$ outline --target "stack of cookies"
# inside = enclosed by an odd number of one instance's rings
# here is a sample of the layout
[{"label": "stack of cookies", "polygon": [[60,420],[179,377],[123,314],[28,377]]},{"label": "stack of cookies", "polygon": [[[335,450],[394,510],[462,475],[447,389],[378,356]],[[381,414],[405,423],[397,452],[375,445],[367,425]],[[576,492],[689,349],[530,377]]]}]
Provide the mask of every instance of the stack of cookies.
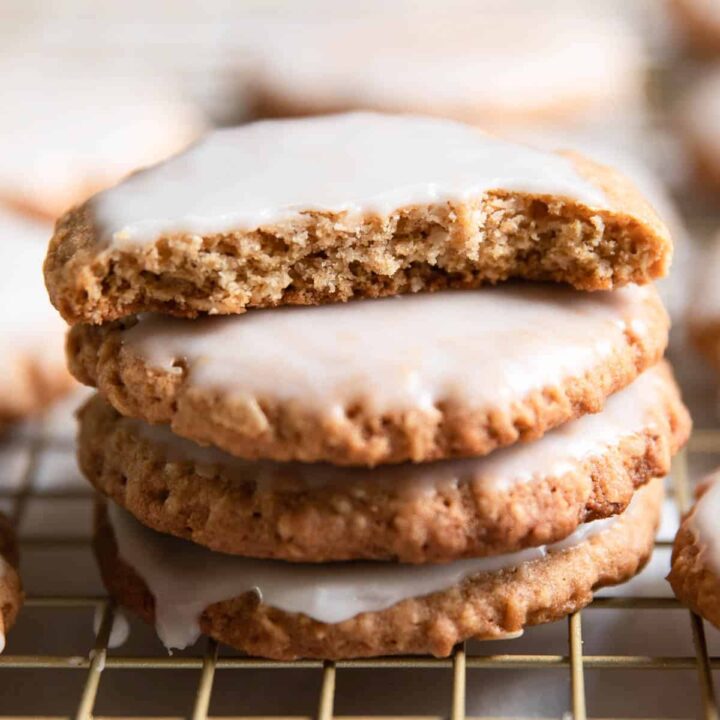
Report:
[{"label": "stack of cookies", "polygon": [[98,506],[95,546],[104,581],[116,600],[154,624],[167,647],[183,648],[205,633],[249,653],[274,658],[338,658],[401,653],[448,654],[463,639],[497,637],[564,616],[590,602],[594,588],[631,578],[650,556],[669,460],[686,439],[690,424],[668,366],[662,363],[669,323],[651,281],[667,272],[672,245],[665,228],[634,188],[612,171],[573,155],[546,153],[501,141],[451,121],[405,116],[354,114],[260,123],[214,132],[181,155],[138,173],[65,214],[57,224],[44,269],[52,301],[71,325],[67,357],[74,376],[100,391],[80,412],[79,457],[84,473],[105,499]]}]

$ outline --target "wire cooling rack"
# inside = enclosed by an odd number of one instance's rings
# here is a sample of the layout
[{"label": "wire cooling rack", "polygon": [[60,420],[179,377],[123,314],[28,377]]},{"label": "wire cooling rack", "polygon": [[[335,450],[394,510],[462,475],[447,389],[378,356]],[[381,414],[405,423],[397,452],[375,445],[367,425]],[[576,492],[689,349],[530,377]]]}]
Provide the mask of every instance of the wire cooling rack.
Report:
[{"label": "wire cooling rack", "polygon": [[[519,638],[485,643],[470,642],[456,647],[449,658],[401,657],[323,663],[318,661],[275,662],[245,657],[208,639],[172,657],[165,652],[151,629],[132,619],[128,642],[115,650],[107,647],[117,610],[103,591],[89,545],[93,495],[75,468],[71,410],[75,400],[42,421],[21,429],[0,445],[0,508],[10,515],[18,529],[27,601],[0,657],[0,718],[201,718],[215,717],[269,720],[396,718],[411,720],[463,719],[490,720],[501,717],[618,718],[702,717],[708,720],[720,719],[715,691],[720,671],[720,634],[677,603],[663,578],[669,568],[669,554],[680,513],[689,506],[693,479],[720,461],[720,429],[695,430],[687,450],[676,458],[668,485],[666,516],[650,566],[631,583],[600,592],[592,604],[564,621],[529,629]],[[703,236],[720,222],[694,206],[686,214]],[[662,66],[652,84],[661,96],[667,85]],[[710,378],[700,393],[713,386]],[[702,419],[709,427],[711,414]]]},{"label": "wire cooling rack", "polygon": [[[490,718],[498,715],[467,712],[467,705],[480,690],[487,695],[521,692],[541,676],[541,686],[552,687],[553,716],[583,719],[593,715],[593,700],[585,690],[588,673],[611,674],[609,689],[630,681],[632,670],[653,673],[654,692],[676,685],[687,714],[719,718],[711,671],[720,668],[720,656],[709,654],[703,621],[681,608],[668,592],[649,595],[642,583],[638,592],[606,594],[565,621],[546,626],[544,635],[528,645],[531,636],[544,628],[529,629],[522,638],[457,646],[449,658],[404,657],[328,662],[311,661],[275,662],[241,656],[205,639],[188,652],[168,656],[149,635],[152,631],[133,623],[129,643],[114,650],[107,648],[116,608],[102,592],[93,565],[88,562],[90,512],[93,498],[74,468],[71,413],[62,411],[44,422],[23,429],[0,447],[1,504],[14,520],[20,534],[28,596],[16,628],[9,633],[6,651],[0,657],[0,717],[168,717],[169,707],[173,717],[316,717],[322,720],[342,716]],[[689,459],[720,454],[720,430],[696,430],[687,451],[677,457],[669,484],[668,510],[675,520],[657,542],[656,554],[664,553],[665,564],[678,514],[690,503]],[[637,650],[623,645],[625,630],[607,636],[603,653],[584,647],[584,636],[606,622],[608,613],[616,618],[629,613],[638,628],[652,612],[653,616]],[[404,702],[431,689],[431,712],[407,712],[402,708],[378,715],[374,702],[380,689],[387,700],[389,689],[405,694]],[[653,635],[662,636],[671,631],[691,637],[690,652],[678,655],[643,651]],[[622,717],[648,717],[636,701],[634,686]],[[351,704],[342,701],[345,678],[363,671],[362,684],[350,683]],[[435,679],[405,686],[400,676],[420,677],[432,670]],[[528,691],[527,716],[536,715],[539,708],[533,701],[538,684]],[[301,710],[288,713],[286,700],[302,694]],[[512,673],[518,681],[507,687],[498,675]],[[241,688],[240,697],[228,698],[228,687]],[[92,614],[100,617],[97,635],[92,632]],[[162,687],[161,699],[143,706]],[[338,704],[354,710],[336,714]],[[85,560],[72,561],[75,553],[85,553]],[[79,592],[80,585],[90,587],[92,592]],[[267,685],[259,692],[255,682]],[[609,639],[618,646],[607,649]]]}]

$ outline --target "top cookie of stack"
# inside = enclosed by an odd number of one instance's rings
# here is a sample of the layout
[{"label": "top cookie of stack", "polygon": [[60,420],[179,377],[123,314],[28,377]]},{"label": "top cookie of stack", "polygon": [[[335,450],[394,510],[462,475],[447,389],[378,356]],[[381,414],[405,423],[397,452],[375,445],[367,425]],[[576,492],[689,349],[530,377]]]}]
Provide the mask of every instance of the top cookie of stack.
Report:
[{"label": "top cookie of stack", "polygon": [[428,118],[353,114],[314,119],[260,122],[243,127],[216,131],[174,159],[140,172],[65,214],[58,222],[44,269],[51,299],[68,323],[100,323],[151,310],[192,318],[202,313],[235,314],[250,308],[294,304],[315,304],[446,288],[469,288],[513,278],[562,282],[584,290],[610,289],[630,283],[646,283],[667,273],[672,247],[666,228],[632,186],[614,171],[576,155],[544,153],[493,138],[461,124]]}]

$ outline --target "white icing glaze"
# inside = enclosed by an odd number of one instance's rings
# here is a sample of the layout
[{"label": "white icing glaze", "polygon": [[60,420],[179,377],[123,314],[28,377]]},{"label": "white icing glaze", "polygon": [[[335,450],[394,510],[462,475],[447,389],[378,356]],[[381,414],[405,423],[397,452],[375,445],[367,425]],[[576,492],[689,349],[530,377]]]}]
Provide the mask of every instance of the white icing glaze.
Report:
[{"label": "white icing glaze", "polygon": [[62,364],[64,356],[63,338],[65,326],[51,305],[43,282],[42,265],[48,240],[52,233],[52,225],[29,220],[19,215],[0,209],[0,265],[5,272],[0,288],[0,369],[8,373],[20,354],[34,351],[38,353],[38,361],[43,360],[52,363]]},{"label": "white icing glaze", "polygon": [[395,13],[384,6],[382,21],[372,12],[369,17],[329,17],[327,10],[319,18],[306,11],[303,16],[273,23],[273,32],[258,37],[259,66],[257,84],[278,99],[309,111],[337,108],[359,108],[440,114],[485,123],[529,122],[554,109],[556,125],[568,125],[579,118],[593,120],[588,105],[602,118],[635,96],[640,96],[643,63],[640,43],[628,28],[607,13],[592,13],[587,3],[580,12],[568,2],[559,12],[531,0],[509,10],[507,3],[472,5],[463,9],[442,4]]},{"label": "white icing glaze", "polygon": [[[125,644],[129,636],[130,629],[128,621],[124,614],[119,609],[115,609],[111,629],[108,637],[107,648],[114,649],[120,647]],[[93,631],[96,638],[100,631],[104,610],[103,606],[98,606],[95,611],[93,619]]]},{"label": "white icing glaze", "polygon": [[203,125],[198,112],[180,100],[171,90],[167,79],[154,79],[140,68],[105,62],[86,63],[26,57],[4,60],[0,65],[0,75],[3,79],[1,92],[3,111],[0,115],[0,191],[25,198],[32,203],[49,204],[49,209],[61,211],[100,185],[111,184],[138,167],[157,161],[180,149],[197,136]]},{"label": "white icing glaze", "polygon": [[710,483],[708,488],[697,502],[690,517],[690,523],[697,536],[697,542],[701,547],[700,559],[712,572],[720,574],[720,475],[716,473],[706,480]]},{"label": "white icing glaze", "polygon": [[160,534],[145,527],[127,512],[110,502],[108,510],[120,557],[140,575],[155,599],[156,627],[160,638],[168,648],[184,648],[196,641],[200,633],[198,619],[204,609],[215,603],[255,590],[265,604],[289,613],[303,613],[321,622],[338,623],[365,612],[376,612],[390,607],[407,598],[420,597],[449,588],[474,575],[517,566],[523,563],[541,560],[549,554],[574,547],[596,534],[611,528],[621,518],[632,516],[638,501],[634,500],[623,515],[582,525],[577,531],[559,543],[494,557],[463,560],[443,565],[401,565],[393,563],[365,562],[318,564],[298,564],[238,557],[213,552],[187,541]]},{"label": "white icing glaze", "polygon": [[219,468],[227,475],[256,483],[260,492],[334,485],[351,490],[353,483],[366,485],[370,483],[414,496],[434,493],[439,489],[469,481],[481,488],[485,485],[503,487],[520,482],[529,482],[568,471],[576,461],[599,454],[609,447],[615,446],[623,439],[653,427],[649,414],[663,402],[662,386],[665,381],[655,368],[646,372],[627,388],[610,397],[601,413],[586,415],[556,429],[535,442],[518,444],[495,452],[485,457],[420,464],[384,465],[372,469],[340,467],[327,464],[279,463],[269,461],[247,462],[211,447],[202,447],[191,441],[176,436],[165,426],[154,426],[134,419],[122,419],[123,423],[133,426],[144,438],[163,447],[169,462],[191,461],[199,465],[199,471],[211,473]]},{"label": "white icing glaze", "polygon": [[429,118],[360,113],[329,117],[261,122],[213,132],[185,152],[157,166],[135,174],[116,187],[95,196],[91,203],[102,240],[119,246],[151,242],[161,235],[181,232],[201,235],[256,227],[297,217],[309,210],[341,212],[351,215],[386,214],[405,206],[475,198],[492,189],[568,196],[593,207],[606,207],[604,193],[579,176],[570,162],[565,158],[487,136],[464,124]]},{"label": "white icing glaze", "polygon": [[313,307],[294,307],[254,311],[242,315],[186,320],[146,314],[123,337],[126,352],[142,357],[150,366],[169,372],[179,372],[173,363],[182,358],[187,365],[189,386],[215,389],[232,398],[251,398],[295,402],[325,416],[329,422],[343,421],[344,409],[359,401],[372,412],[415,409],[433,413],[435,401],[456,401],[479,407],[504,407],[530,393],[593,369],[626,342],[624,334],[629,327],[639,334],[648,332],[641,319],[644,304],[654,297],[652,288],[631,286],[612,292],[583,293],[555,285],[538,286],[526,284],[489,287],[474,291],[450,291]]}]

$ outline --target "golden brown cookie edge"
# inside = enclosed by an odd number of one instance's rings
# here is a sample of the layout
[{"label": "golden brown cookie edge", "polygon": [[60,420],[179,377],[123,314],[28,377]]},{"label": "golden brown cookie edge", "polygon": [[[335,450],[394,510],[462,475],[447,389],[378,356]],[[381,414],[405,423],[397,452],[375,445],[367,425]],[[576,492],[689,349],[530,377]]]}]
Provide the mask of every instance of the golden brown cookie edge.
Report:
[{"label": "golden brown cookie edge", "polygon": [[301,562],[323,562],[356,559],[395,560],[408,563],[447,562],[467,557],[504,553],[555,542],[572,533],[579,524],[623,512],[638,487],[669,472],[671,458],[687,440],[691,422],[667,365],[660,369],[665,382],[641,432],[625,435],[617,445],[573,463],[573,467],[557,475],[498,488],[466,478],[460,483],[440,487],[435,494],[406,492],[372,481],[327,487],[263,489],[229,469],[169,458],[167,449],[146,438],[137,426],[126,421],[98,395],[89,400],[79,414],[78,461],[83,472],[97,490],[107,496],[152,529],[187,539],[220,552]]},{"label": "golden brown cookie edge", "polygon": [[[613,527],[592,537],[576,547],[552,554],[545,559],[498,572],[474,576],[451,588],[425,597],[405,600],[383,611],[362,614],[338,624],[321,623],[301,614],[288,613],[260,604],[254,592],[212,605],[200,616],[201,632],[252,655],[288,661],[300,657],[332,659],[400,654],[430,654],[447,657],[456,643],[472,638],[492,638],[519,631],[525,626],[557,620],[586,606],[592,599],[593,590],[626,581],[642,569],[652,553],[655,532],[659,522],[663,493],[662,480],[655,480],[644,489],[632,518],[620,518]],[[104,582],[110,594],[121,604],[151,623],[154,619],[154,600],[144,581],[120,558],[104,504],[100,503],[96,519],[95,549]]]},{"label": "golden brown cookie edge", "polygon": [[239,457],[284,461],[325,462],[346,465],[371,465],[409,461],[420,462],[456,457],[483,455],[514,442],[535,440],[552,428],[589,412],[599,412],[608,396],[621,389],[662,358],[667,342],[669,320],[658,296],[653,291],[645,300],[634,319],[647,330],[638,335],[630,321],[620,346],[585,373],[566,378],[561,385],[541,389],[507,407],[474,407],[459,400],[443,403],[428,411],[392,411],[381,414],[359,404],[330,422],[318,410],[264,397],[261,404],[253,399],[230,399],[213,391],[192,387],[185,372],[169,372],[149,366],[122,343],[122,332],[135,320],[131,319],[104,326],[80,325],[72,328],[68,336],[67,351],[70,370],[80,382],[96,386],[120,413],[154,423],[170,424],[175,433],[201,443],[213,445]]},{"label": "golden brown cookie edge", "polygon": [[[251,307],[270,307],[286,304],[317,304],[449,288],[472,288],[513,278],[565,282],[583,290],[609,289],[631,283],[646,283],[667,274],[673,247],[667,228],[629,180],[612,169],[574,153],[565,153],[581,175],[605,193],[610,209],[595,209],[564,197],[493,191],[475,201],[399,209],[387,217],[366,216],[359,221],[339,213],[307,212],[298,219],[250,232],[233,232],[202,237],[179,234],[161,238],[147,246],[112,249],[101,245],[89,201],[70,210],[58,220],[43,268],[50,299],[69,324],[107,322],[141,312],[155,311],[192,318],[202,313],[239,314]],[[439,249],[428,242],[432,230],[443,226],[449,235]],[[477,211],[491,228],[477,245]],[[253,266],[263,257],[262,267],[273,267],[248,280],[250,259]],[[513,254],[508,256],[508,233],[514,233]],[[378,256],[386,257],[383,267],[378,266]],[[364,265],[359,258],[363,249],[366,255]]]}]

